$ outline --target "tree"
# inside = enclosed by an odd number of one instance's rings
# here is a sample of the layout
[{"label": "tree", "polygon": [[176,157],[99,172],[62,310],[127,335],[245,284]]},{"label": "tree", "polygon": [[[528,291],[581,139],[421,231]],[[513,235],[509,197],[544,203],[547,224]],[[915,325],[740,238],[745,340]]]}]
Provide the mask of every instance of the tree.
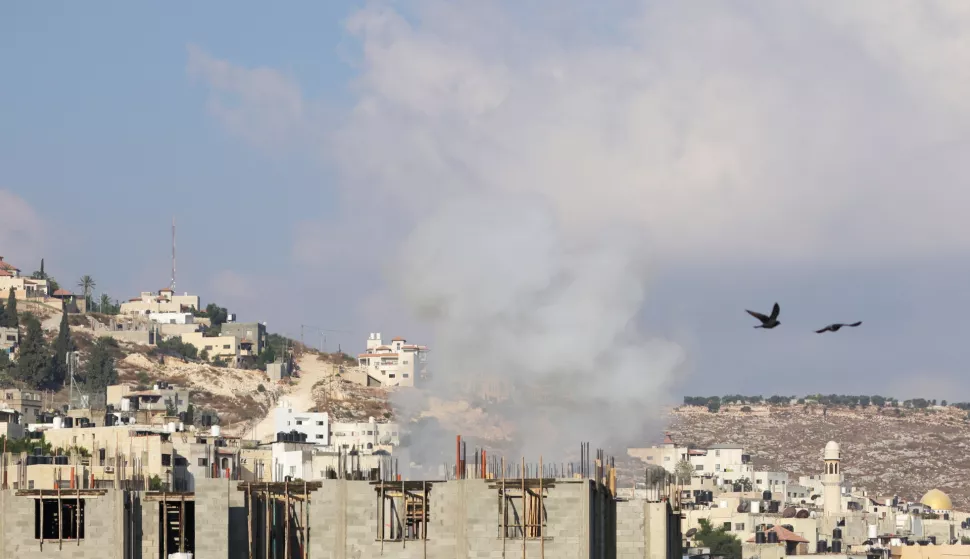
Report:
[{"label": "tree", "polygon": [[191,403],[187,405],[186,414],[184,424],[187,425],[192,425],[194,418],[194,407]]},{"label": "tree", "polygon": [[707,407],[708,411],[712,413],[716,413],[719,411],[720,407],[720,403],[718,400],[712,399],[709,403],[708,401]]},{"label": "tree", "polygon": [[35,388],[48,385],[52,371],[52,356],[45,342],[40,322],[31,315],[25,321],[26,331],[20,347],[20,351],[14,376],[19,380]]},{"label": "tree", "polygon": [[4,323],[0,325],[9,328],[19,328],[19,318],[17,309],[16,288],[12,286],[9,290],[7,303],[4,312]]},{"label": "tree", "polygon": [[96,286],[96,282],[92,277],[88,275],[83,275],[80,279],[77,286],[81,288],[86,303],[90,303],[90,297],[91,293]]},{"label": "tree", "polygon": [[713,529],[709,519],[699,519],[700,527],[693,538],[704,547],[710,548],[711,556],[721,556],[725,559],[741,559],[741,542],[737,537],[727,531],[724,526]]},{"label": "tree", "polygon": [[5,327],[6,322],[5,317],[5,307],[2,300],[0,300],[0,327]]},{"label": "tree", "polygon": [[212,327],[216,327],[220,326],[227,321],[228,317],[227,309],[220,306],[214,303],[209,303],[203,312],[202,315],[210,319],[210,324]]},{"label": "tree", "polygon": [[688,460],[681,460],[675,468],[675,475],[679,483],[684,484],[689,484],[695,470]]},{"label": "tree", "polygon": [[34,272],[31,276],[34,279],[39,279],[43,280],[48,278],[44,268],[44,260],[42,257],[40,264],[40,269]]},{"label": "tree", "polygon": [[944,407],[947,407],[947,399],[946,401],[945,399],[941,401],[941,405]]},{"label": "tree", "polygon": [[85,375],[85,385],[92,390],[100,392],[104,391],[107,386],[117,382],[117,372],[114,366],[113,350],[117,347],[117,343],[113,338],[101,337],[95,343],[86,364]]},{"label": "tree", "polygon": [[70,335],[70,331],[68,321],[68,314],[62,303],[62,315],[58,337],[55,343],[54,350],[54,360],[52,364],[52,372],[50,381],[54,384],[63,384],[67,376],[68,371],[67,362],[67,353],[74,350],[73,342]]}]

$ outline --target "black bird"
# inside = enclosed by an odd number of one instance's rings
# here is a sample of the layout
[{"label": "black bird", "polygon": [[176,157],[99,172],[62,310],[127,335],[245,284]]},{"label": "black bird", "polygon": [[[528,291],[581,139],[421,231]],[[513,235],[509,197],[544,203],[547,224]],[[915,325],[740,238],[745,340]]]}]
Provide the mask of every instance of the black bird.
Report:
[{"label": "black bird", "polygon": [[848,327],[857,327],[863,323],[860,321],[853,323],[849,324],[839,323],[832,324],[814,332],[821,334],[827,331],[836,332],[845,326]]},{"label": "black bird", "polygon": [[781,324],[777,319],[780,312],[779,304],[776,302],[773,307],[771,315],[769,316],[750,310],[745,311],[762,322],[762,324],[753,328],[771,329]]}]

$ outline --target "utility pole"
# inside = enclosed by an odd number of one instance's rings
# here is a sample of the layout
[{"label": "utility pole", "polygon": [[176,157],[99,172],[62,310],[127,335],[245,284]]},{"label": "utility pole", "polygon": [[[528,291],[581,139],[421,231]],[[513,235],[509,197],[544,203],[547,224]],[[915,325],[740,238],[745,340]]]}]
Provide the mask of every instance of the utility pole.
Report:
[{"label": "utility pole", "polygon": [[171,285],[170,287],[174,293],[176,285],[176,225],[175,218],[173,215],[172,224],[172,270]]}]

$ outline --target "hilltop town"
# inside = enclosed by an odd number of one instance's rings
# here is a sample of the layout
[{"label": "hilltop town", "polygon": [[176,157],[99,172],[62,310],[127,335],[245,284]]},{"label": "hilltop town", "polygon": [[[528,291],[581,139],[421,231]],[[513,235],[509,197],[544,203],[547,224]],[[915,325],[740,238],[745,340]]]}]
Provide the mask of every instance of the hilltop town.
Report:
[{"label": "hilltop town", "polygon": [[[462,521],[480,531],[495,521],[492,490],[504,494],[502,536],[473,544],[499,554],[498,542],[519,538],[524,549],[560,557],[579,542],[671,559],[687,555],[748,559],[784,548],[787,554],[840,553],[843,549],[888,558],[890,548],[911,544],[970,542],[970,493],[961,478],[967,467],[968,404],[862,396],[688,397],[668,414],[668,427],[660,444],[625,449],[616,457],[589,449],[561,464],[515,463],[495,456],[519,434],[502,412],[514,400],[516,387],[483,378],[448,398],[428,391],[427,346],[369,333],[356,355],[322,352],[268,331],[261,321],[240,322],[230,310],[171,288],[143,292],[120,303],[106,296],[93,301],[94,278],[82,276],[75,294],[39,269],[28,275],[0,257],[0,426],[3,511],[33,518],[34,532],[3,521],[0,555],[38,540],[90,542],[95,546],[141,545],[142,557],[180,557],[179,552],[236,557],[268,549],[261,557],[289,557],[339,548],[380,553],[385,545],[430,542],[426,531],[458,537],[457,525],[428,513],[458,502]],[[421,465],[410,453],[410,436],[421,428],[447,439],[460,432],[453,462]],[[344,519],[343,536],[314,543],[308,537],[311,520],[301,514]],[[139,529],[139,537],[112,524],[104,534],[83,536],[86,521],[121,515]],[[393,520],[378,523],[378,538],[353,535],[376,515]],[[588,525],[588,515],[603,517],[607,509],[617,516],[617,526]],[[395,394],[407,395],[412,408],[406,416],[393,405]],[[231,518],[248,518],[249,534],[230,528]],[[577,536],[545,541],[544,531]],[[481,448],[468,449],[467,440],[479,441]],[[572,502],[567,514],[557,500]],[[167,519],[159,533],[157,518]]]}]

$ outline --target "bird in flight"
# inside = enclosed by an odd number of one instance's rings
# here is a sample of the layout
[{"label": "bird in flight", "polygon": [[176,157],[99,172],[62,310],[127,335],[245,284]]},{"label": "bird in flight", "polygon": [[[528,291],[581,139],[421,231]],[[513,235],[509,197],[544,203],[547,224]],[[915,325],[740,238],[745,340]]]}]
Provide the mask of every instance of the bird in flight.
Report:
[{"label": "bird in flight", "polygon": [[756,328],[772,329],[780,324],[777,318],[780,312],[780,305],[776,302],[773,307],[771,315],[769,316],[750,310],[745,311],[757,319],[763,324],[753,327]]},{"label": "bird in flight", "polygon": [[821,334],[828,331],[836,332],[845,326],[848,327],[857,327],[863,323],[859,321],[854,323],[848,324],[838,323],[832,324],[821,329],[816,331],[816,333]]}]

